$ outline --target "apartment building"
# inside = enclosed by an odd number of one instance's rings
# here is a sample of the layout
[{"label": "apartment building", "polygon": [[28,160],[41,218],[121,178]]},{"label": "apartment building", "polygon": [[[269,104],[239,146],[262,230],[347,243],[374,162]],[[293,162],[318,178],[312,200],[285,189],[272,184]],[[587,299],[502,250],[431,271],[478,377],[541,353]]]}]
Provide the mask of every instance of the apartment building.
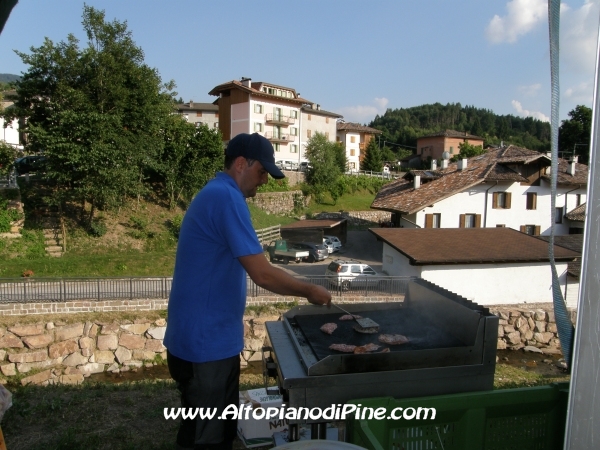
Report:
[{"label": "apartment building", "polygon": [[339,121],[337,124],[336,140],[344,145],[346,150],[346,155],[348,162],[348,169],[356,171],[361,169],[361,164],[364,158],[366,148],[371,139],[382,133],[381,131],[361,124]]},{"label": "apartment building", "polygon": [[218,85],[208,93],[219,98],[214,103],[218,105],[219,127],[222,133],[225,143],[238,134],[257,132],[269,139],[275,150],[275,160],[306,161],[305,152],[307,141],[317,132],[324,134],[330,141],[334,141],[336,134],[336,121],[343,116],[321,109],[320,105],[301,97],[295,89],[264,82],[254,82],[249,78],[241,78],[241,80],[234,80]]},{"label": "apartment building", "polygon": [[219,107],[212,103],[202,103],[190,101],[191,102],[176,105],[177,112],[184,117],[186,121],[195,125],[196,126],[200,126],[200,124],[205,124],[210,128],[219,128]]}]

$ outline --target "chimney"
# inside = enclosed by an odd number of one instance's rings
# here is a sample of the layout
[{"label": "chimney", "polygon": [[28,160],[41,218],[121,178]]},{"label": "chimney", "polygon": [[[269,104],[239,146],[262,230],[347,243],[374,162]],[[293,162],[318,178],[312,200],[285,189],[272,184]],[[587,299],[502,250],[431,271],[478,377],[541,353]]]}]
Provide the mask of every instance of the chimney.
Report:
[{"label": "chimney", "polygon": [[317,110],[318,110],[322,109],[320,108],[320,104],[317,104]]},{"label": "chimney", "polygon": [[414,189],[418,189],[420,187],[420,183],[421,179],[420,175],[415,175],[414,178]]},{"label": "chimney", "polygon": [[431,164],[431,170],[435,171],[436,169],[437,171],[437,161],[436,159],[432,159]]},{"label": "chimney", "polygon": [[194,106],[193,100],[190,100],[189,105],[190,108],[193,108]]},{"label": "chimney", "polygon": [[311,109],[315,110],[316,108],[317,110],[317,105],[313,103],[311,105]]},{"label": "chimney", "polygon": [[465,170],[467,167],[467,160],[468,159],[464,158],[458,161],[458,170]]},{"label": "chimney", "polygon": [[441,169],[447,169],[448,167],[448,160],[446,159],[442,159],[441,164]]},{"label": "chimney", "polygon": [[251,87],[251,78],[242,77],[241,80],[242,85],[249,88]]},{"label": "chimney", "polygon": [[569,166],[567,170],[567,171],[570,175],[575,176],[576,172],[576,165],[578,160],[578,156],[573,156],[571,160],[569,162]]}]

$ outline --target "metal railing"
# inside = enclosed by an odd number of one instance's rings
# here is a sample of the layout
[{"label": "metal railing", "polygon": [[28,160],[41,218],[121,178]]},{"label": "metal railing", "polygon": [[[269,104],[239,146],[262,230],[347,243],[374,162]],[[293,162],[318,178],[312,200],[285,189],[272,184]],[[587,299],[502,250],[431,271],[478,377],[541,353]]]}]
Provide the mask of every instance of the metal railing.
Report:
[{"label": "metal railing", "polygon": [[[81,301],[128,300],[139,299],[164,299],[169,297],[172,283],[172,277],[154,277],[150,278],[134,277],[121,277],[119,278],[8,278],[0,279],[0,304],[18,303]],[[397,296],[406,294],[409,277],[362,277],[351,280],[338,282],[336,278],[325,276],[310,276],[298,278],[325,287],[335,295],[342,296]],[[272,292],[258,286],[248,276],[247,281],[247,293],[248,297],[273,296]]]},{"label": "metal railing", "polygon": [[278,114],[269,113],[265,115],[265,121],[268,122],[274,123],[289,124],[294,124],[296,119],[290,116],[287,116],[279,114]]}]

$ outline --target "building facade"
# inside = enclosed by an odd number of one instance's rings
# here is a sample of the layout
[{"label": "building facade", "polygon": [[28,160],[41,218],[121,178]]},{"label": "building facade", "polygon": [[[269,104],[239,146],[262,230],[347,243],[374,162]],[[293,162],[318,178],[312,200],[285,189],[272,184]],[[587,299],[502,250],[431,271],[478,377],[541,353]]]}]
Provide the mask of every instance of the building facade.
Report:
[{"label": "building facade", "polygon": [[441,160],[444,152],[448,152],[451,158],[459,154],[460,150],[459,145],[466,142],[474,146],[479,146],[483,147],[484,139],[478,136],[472,135],[467,132],[460,132],[452,130],[445,130],[440,132],[418,138],[417,143],[416,155],[422,160],[432,159]]},{"label": "building facade", "polygon": [[205,124],[211,129],[219,127],[219,108],[217,105],[210,103],[202,103],[190,101],[191,102],[176,105],[177,112],[184,117],[185,120],[196,126],[200,126],[200,124]]},{"label": "building facade", "polygon": [[383,132],[376,129],[355,123],[339,121],[337,124],[336,142],[340,142],[345,146],[348,165],[348,170],[353,171],[361,170],[361,164],[364,158],[366,148],[371,140]]},{"label": "building facade", "polygon": [[293,161],[299,163],[306,161],[305,152],[307,141],[318,132],[324,134],[328,140],[334,141],[336,134],[336,121],[342,116],[321,109],[320,105],[303,98],[295,89],[263,82],[252,82],[250,78],[243,78],[239,80],[233,80],[217,86],[210,91],[209,95],[219,96],[215,102],[219,109],[219,126],[225,143],[240,133],[258,133],[270,140],[275,150],[275,159]]}]

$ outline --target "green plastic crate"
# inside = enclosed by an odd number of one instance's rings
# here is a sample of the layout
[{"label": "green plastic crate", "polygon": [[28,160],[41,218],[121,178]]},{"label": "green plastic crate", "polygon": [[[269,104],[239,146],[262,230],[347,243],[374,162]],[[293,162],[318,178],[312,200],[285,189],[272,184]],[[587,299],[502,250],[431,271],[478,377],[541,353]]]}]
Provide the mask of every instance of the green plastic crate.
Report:
[{"label": "green plastic crate", "polygon": [[552,450],[562,450],[566,417],[568,394],[568,383],[558,383],[546,386],[424,397],[398,400],[389,397],[355,400],[347,402],[369,408],[386,407],[385,418],[395,408],[436,408],[435,420],[358,419],[347,416],[347,441],[364,448],[376,450]]}]

